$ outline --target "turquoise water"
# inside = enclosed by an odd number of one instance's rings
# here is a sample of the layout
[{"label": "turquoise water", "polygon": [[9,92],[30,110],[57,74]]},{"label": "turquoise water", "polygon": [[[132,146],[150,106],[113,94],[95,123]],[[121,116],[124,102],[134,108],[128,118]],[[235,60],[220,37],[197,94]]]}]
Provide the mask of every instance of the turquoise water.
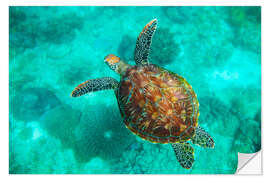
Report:
[{"label": "turquoise water", "polygon": [[[9,58],[9,96],[10,102],[9,135],[9,172],[13,174],[67,173],[100,174],[201,174],[234,173],[237,168],[237,152],[252,153],[261,150],[261,26],[260,7],[10,7],[9,18]],[[119,80],[119,76],[104,64],[103,58],[112,52],[134,66],[133,55],[136,39],[143,27],[154,18],[158,19],[158,29],[153,39],[150,55],[150,61],[185,77],[197,94],[200,105],[199,123],[215,140],[215,149],[205,149],[195,145],[195,161],[191,170],[186,170],[180,166],[170,145],[153,144],[142,140],[134,135],[124,126],[113,91],[100,91],[77,98],[71,98],[70,93],[79,84],[89,79],[107,76],[113,77]]]}]

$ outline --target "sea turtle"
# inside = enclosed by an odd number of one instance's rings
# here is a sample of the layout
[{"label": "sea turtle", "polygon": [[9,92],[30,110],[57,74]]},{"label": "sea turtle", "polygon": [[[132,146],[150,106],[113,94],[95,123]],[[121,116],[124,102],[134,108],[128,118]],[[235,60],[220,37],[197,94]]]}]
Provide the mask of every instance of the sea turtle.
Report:
[{"label": "sea turtle", "polygon": [[117,99],[119,108],[125,124],[128,129],[143,139],[154,143],[171,144],[176,155],[177,159],[183,168],[190,169],[194,161],[194,150],[189,141],[202,147],[207,148],[214,148],[214,142],[208,133],[198,126],[199,106],[197,96],[189,83],[182,77],[170,71],[153,64],[149,63],[148,58],[152,38],[157,27],[157,18],[147,24],[139,35],[137,39],[134,57],[136,65],[133,66],[125,62],[118,57],[112,54],[106,56],[104,61],[110,68],[121,76],[120,82],[113,78],[109,77],[98,78],[89,80],[77,86],[72,92],[71,97],[77,97],[87,93],[97,91],[109,89],[113,89]]}]

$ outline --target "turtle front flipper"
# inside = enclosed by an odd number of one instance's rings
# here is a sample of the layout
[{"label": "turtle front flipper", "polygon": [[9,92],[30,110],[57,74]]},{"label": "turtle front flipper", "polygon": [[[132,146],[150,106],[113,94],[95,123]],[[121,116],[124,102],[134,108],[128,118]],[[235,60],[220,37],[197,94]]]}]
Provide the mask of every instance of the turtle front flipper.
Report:
[{"label": "turtle front flipper", "polygon": [[192,167],[194,160],[194,150],[192,146],[189,143],[185,142],[183,143],[178,143],[172,144],[172,146],[176,155],[176,157],[182,167],[186,169],[190,169]]},{"label": "turtle front flipper", "polygon": [[87,93],[103,90],[112,89],[114,89],[118,87],[118,81],[113,78],[109,77],[102,77],[104,78],[92,79],[78,85],[72,92],[71,95],[73,97],[78,97]]},{"label": "turtle front flipper", "polygon": [[202,147],[207,148],[214,148],[214,140],[212,138],[205,130],[198,126],[195,130],[195,134],[192,138],[192,140],[191,138],[193,144],[196,144]]},{"label": "turtle front flipper", "polygon": [[148,57],[150,49],[152,38],[155,31],[157,27],[157,19],[153,19],[155,20],[150,21],[144,28],[140,34],[136,42],[136,46],[134,55],[134,59],[137,65],[143,65],[148,64]]}]

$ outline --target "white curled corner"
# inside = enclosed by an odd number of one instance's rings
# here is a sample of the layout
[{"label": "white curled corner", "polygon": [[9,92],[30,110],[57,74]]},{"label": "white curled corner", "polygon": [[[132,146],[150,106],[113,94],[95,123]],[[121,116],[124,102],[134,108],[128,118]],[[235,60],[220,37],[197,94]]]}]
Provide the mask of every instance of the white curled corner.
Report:
[{"label": "white curled corner", "polygon": [[261,151],[259,151],[259,152],[247,154],[245,153],[239,153],[238,151],[238,164],[237,169],[235,173],[236,174],[246,175],[249,174],[257,175],[262,174],[262,167],[261,162],[262,164],[261,157]]}]

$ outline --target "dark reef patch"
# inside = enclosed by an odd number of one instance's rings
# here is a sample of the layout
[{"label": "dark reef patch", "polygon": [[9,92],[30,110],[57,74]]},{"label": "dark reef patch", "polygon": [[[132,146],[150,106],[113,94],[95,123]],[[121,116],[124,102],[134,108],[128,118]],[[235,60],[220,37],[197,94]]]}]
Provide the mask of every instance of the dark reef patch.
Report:
[{"label": "dark reef patch", "polygon": [[135,137],[125,126],[119,112],[118,108],[113,106],[99,105],[99,108],[89,107],[88,112],[83,113],[79,124],[76,129],[75,134],[76,138],[76,142],[74,151],[76,159],[80,162],[86,162],[90,160],[90,158],[97,156],[105,160],[109,161],[115,158],[119,158],[128,147],[135,141]]},{"label": "dark reef patch", "polygon": [[29,88],[24,90],[23,91],[22,89],[20,93],[16,94],[16,96],[12,97],[12,101],[10,101],[10,110],[14,117],[18,120],[26,121],[26,122],[39,120],[39,117],[45,112],[61,104],[60,100],[57,98],[53,92],[45,88]]},{"label": "dark reef patch", "polygon": [[130,63],[134,61],[134,51],[136,42],[136,38],[132,38],[132,37],[128,35],[124,35],[122,38],[117,50],[117,55],[122,59],[125,61]]},{"label": "dark reef patch", "polygon": [[61,142],[64,148],[73,148],[75,143],[75,138],[74,131],[80,120],[80,112],[73,110],[71,107],[67,106],[59,106],[47,112],[41,117],[40,121],[41,127],[47,130],[49,134],[56,138],[60,139]]},{"label": "dark reef patch", "polygon": [[[211,131],[219,134],[225,137],[227,137],[233,140],[232,143],[231,150],[243,153],[250,153],[259,151],[261,147],[261,141],[260,112],[260,108],[257,114],[253,117],[249,117],[240,110],[239,109],[239,105],[236,105],[228,106],[219,100],[214,95],[210,95],[213,97],[206,97],[200,98],[200,110],[201,114],[199,118],[199,122],[207,127],[212,127]],[[246,97],[240,97],[236,98],[238,102],[242,102]],[[249,102],[248,101],[243,102]]]},{"label": "dark reef patch", "polygon": [[99,157],[105,160],[109,161],[120,157],[125,150],[129,148],[131,144],[136,142],[135,137],[125,126],[118,110],[117,107],[107,106],[101,107],[98,109],[91,107],[84,112],[79,112],[68,106],[59,106],[45,113],[40,120],[41,127],[45,129],[50,135],[60,140],[63,147],[72,149],[78,162],[85,163],[94,157]]},{"label": "dark reef patch", "polygon": [[83,26],[83,19],[79,16],[74,13],[71,13],[67,14],[63,14],[62,16],[54,18],[41,24],[40,39],[42,41],[49,42],[57,44],[59,44],[72,41],[74,38],[76,34],[75,32],[76,30],[80,30]]},{"label": "dark reef patch", "polygon": [[235,132],[234,139],[235,139],[234,143],[233,148],[232,150],[236,150],[237,152],[246,153],[250,153],[259,152],[257,151],[261,150],[261,131],[260,124],[253,120],[254,119],[242,118],[240,124],[241,122],[241,127],[237,128],[237,129]]},{"label": "dark reef patch", "polygon": [[175,22],[181,24],[185,24],[183,23],[189,22],[190,18],[194,15],[194,13],[192,9],[194,9],[194,7],[182,7],[176,6],[178,7],[170,6],[162,6],[161,9],[164,15],[173,22]]},{"label": "dark reef patch", "polygon": [[200,105],[200,109],[199,124],[203,124],[207,127],[211,127],[212,132],[214,132],[226,137],[233,137],[234,134],[236,130],[239,126],[239,117],[237,116],[237,112],[233,109],[229,107],[221,101],[213,94],[210,95],[206,97],[199,98]]},{"label": "dark reef patch", "polygon": [[252,85],[249,86],[245,88],[233,88],[229,90],[233,96],[230,103],[233,109],[238,113],[240,117],[254,118],[258,112],[258,111],[261,107],[261,89],[257,88],[256,88]]},{"label": "dark reef patch", "polygon": [[15,48],[19,50],[24,50],[28,48],[32,48],[36,47],[37,43],[51,43],[58,44],[72,41],[76,34],[76,30],[80,30],[83,26],[84,23],[83,18],[74,13],[67,13],[60,16],[49,16],[49,18],[45,18],[46,14],[39,15],[35,12],[34,14],[28,13],[33,11],[31,7],[25,7],[21,8],[17,7],[10,7],[9,16],[10,19],[9,24],[10,33],[9,34],[10,47]]},{"label": "dark reef patch", "polygon": [[[81,83],[85,82],[86,80],[90,79],[91,73],[91,71],[87,68],[85,67],[88,67],[87,64],[84,66],[80,66],[75,64],[71,64],[73,65],[70,65],[70,69],[69,71],[65,70],[64,72],[60,74],[59,83],[61,83],[74,87]],[[91,65],[88,66],[91,67]]]},{"label": "dark reef patch", "polygon": [[244,7],[232,7],[228,8],[228,11],[229,17],[227,21],[231,26],[234,33],[234,37],[233,41],[234,45],[240,48],[258,53],[262,52],[261,51],[261,7],[248,7],[242,6]]},{"label": "dark reef patch", "polygon": [[152,40],[151,50],[149,55],[150,59],[149,59],[151,63],[156,64],[161,66],[167,64],[171,63],[174,59],[175,60],[180,52],[180,48],[178,43],[174,40],[174,34],[170,32],[169,28],[165,28],[159,27],[156,31],[154,36]]}]

